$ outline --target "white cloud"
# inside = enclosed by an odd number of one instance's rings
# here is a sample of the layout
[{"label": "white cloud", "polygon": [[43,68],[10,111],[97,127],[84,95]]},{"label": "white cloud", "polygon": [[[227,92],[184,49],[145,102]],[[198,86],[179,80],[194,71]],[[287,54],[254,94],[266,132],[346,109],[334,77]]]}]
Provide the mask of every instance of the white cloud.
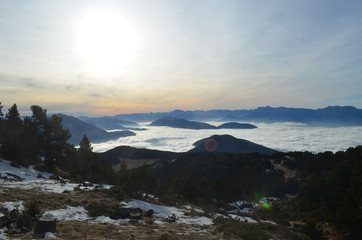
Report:
[{"label": "white cloud", "polygon": [[[181,129],[166,127],[152,127],[146,126],[147,130],[143,131],[137,131],[135,136],[121,138],[117,140],[93,145],[95,151],[99,152],[103,152],[121,145],[125,145],[140,148],[144,148],[178,152],[184,152],[193,148],[192,144],[197,141],[215,134],[228,134],[238,138],[248,140],[267,147],[283,151],[306,151],[317,152],[332,151],[334,152],[339,151],[362,144],[360,137],[362,133],[362,127],[340,127],[336,128],[318,127],[310,127],[294,123],[284,124],[277,123],[273,124],[256,124],[258,129],[228,129],[206,130],[197,130]],[[218,125],[222,123],[212,123]]]}]

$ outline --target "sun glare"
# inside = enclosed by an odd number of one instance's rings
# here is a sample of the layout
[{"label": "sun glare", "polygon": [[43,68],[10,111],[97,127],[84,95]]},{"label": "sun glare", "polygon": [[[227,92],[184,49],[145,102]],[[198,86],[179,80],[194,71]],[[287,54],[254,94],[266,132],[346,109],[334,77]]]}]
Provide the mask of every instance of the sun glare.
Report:
[{"label": "sun glare", "polygon": [[94,10],[86,14],[79,22],[76,27],[77,43],[79,53],[90,69],[95,72],[110,74],[121,70],[126,64],[131,62],[134,59],[138,40],[135,30],[131,23],[116,10],[108,9],[106,10]]}]

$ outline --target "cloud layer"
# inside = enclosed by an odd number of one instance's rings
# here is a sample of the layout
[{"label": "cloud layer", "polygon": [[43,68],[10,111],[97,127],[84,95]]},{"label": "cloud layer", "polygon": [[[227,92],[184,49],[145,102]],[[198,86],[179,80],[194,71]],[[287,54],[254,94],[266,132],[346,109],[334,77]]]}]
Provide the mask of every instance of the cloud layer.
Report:
[{"label": "cloud layer", "polygon": [[235,129],[197,130],[179,129],[167,127],[154,127],[144,126],[148,129],[144,131],[138,131],[136,136],[121,138],[116,141],[112,141],[99,144],[94,144],[94,150],[98,152],[102,152],[121,145],[126,145],[139,148],[144,148],[178,152],[182,152],[187,151],[193,148],[192,144],[197,141],[215,134],[229,134],[235,137],[251,141],[277,150],[286,151],[307,151],[316,152],[333,151],[333,152],[346,150],[349,147],[353,147],[358,145],[362,145],[361,137],[362,131],[362,127],[340,127],[336,128],[312,127],[291,123],[277,123],[273,124],[255,124],[259,127],[256,129]]}]

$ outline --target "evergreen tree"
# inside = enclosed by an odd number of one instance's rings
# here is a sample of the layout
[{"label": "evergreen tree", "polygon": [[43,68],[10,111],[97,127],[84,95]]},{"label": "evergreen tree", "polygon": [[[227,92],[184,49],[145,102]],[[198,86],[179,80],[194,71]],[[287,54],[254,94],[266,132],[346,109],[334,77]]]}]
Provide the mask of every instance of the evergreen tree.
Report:
[{"label": "evergreen tree", "polygon": [[3,128],[3,138],[4,136],[2,147],[3,154],[5,158],[11,159],[17,161],[21,164],[21,147],[23,143],[22,143],[21,139],[22,125],[22,121],[16,104],[14,104],[8,111],[8,112],[5,116],[5,122]]},{"label": "evergreen tree", "polygon": [[6,115],[6,119],[7,119],[9,124],[12,125],[17,126],[21,125],[21,121],[19,112],[16,104],[12,104],[14,105],[9,109],[7,114]]},{"label": "evergreen tree", "polygon": [[87,180],[95,182],[105,182],[109,183],[115,181],[115,174],[113,170],[111,165],[98,158],[96,154],[93,153],[93,148],[91,143],[87,136],[83,136],[80,142],[79,148],[77,150],[73,172],[76,175],[80,177],[84,180]]},{"label": "evergreen tree", "polygon": [[3,115],[2,110],[3,106],[1,102],[0,103],[0,157],[2,157],[2,151],[3,139],[4,129],[3,124],[4,126],[4,120],[2,119]]},{"label": "evergreen tree", "polygon": [[80,142],[79,148],[79,152],[90,153],[92,153],[93,149],[92,144],[88,137],[85,135],[84,135]]},{"label": "evergreen tree", "polygon": [[55,161],[58,165],[62,165],[62,164],[68,157],[72,147],[67,142],[71,137],[71,135],[69,131],[63,129],[62,120],[61,118],[55,115],[51,115],[53,116],[48,120],[49,128],[50,132],[46,134],[47,140],[46,144],[47,148],[47,155],[49,159],[54,159]]},{"label": "evergreen tree", "polygon": [[88,169],[88,164],[91,158],[92,158],[93,152],[92,153],[93,148],[91,143],[87,136],[84,135],[80,142],[79,147],[77,151],[77,154],[75,174],[83,176],[83,177],[87,175]]},{"label": "evergreen tree", "polygon": [[35,148],[40,151],[41,154],[45,161],[45,166],[47,170],[52,171],[56,163],[59,165],[65,165],[66,159],[69,155],[69,151],[71,151],[71,147],[67,142],[71,136],[68,130],[64,130],[63,127],[61,118],[53,114],[49,119],[46,110],[37,105],[31,106],[32,114],[31,120],[27,126],[29,131],[37,131]]},{"label": "evergreen tree", "polygon": [[0,118],[4,117],[3,116],[3,114],[2,110],[3,106],[1,102],[0,103]]}]

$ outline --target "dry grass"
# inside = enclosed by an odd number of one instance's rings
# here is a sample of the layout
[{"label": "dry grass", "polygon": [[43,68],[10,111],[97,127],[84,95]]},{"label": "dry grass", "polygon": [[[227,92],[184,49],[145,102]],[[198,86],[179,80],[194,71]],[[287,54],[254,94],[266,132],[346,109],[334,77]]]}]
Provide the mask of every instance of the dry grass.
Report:
[{"label": "dry grass", "polygon": [[[125,239],[130,240],[134,239],[147,240],[182,240],[187,239],[198,240],[207,239],[212,240],[221,239],[221,234],[213,234],[213,227],[207,228],[207,232],[200,228],[195,226],[178,224],[172,224],[150,225],[142,223],[118,225],[108,224],[95,224],[86,222],[74,221],[67,221],[57,223],[57,231],[55,234],[57,238],[66,240],[70,239],[79,240],[101,240],[105,239],[110,240],[118,240]],[[12,236],[12,237],[25,240],[34,238],[31,232],[26,234],[17,234]]]},{"label": "dry grass", "polygon": [[[119,240],[124,239],[171,240],[199,240],[206,239],[210,240],[223,239],[250,239],[254,240],[263,239],[308,239],[303,235],[298,233],[292,232],[288,229],[277,225],[263,224],[248,224],[239,222],[234,220],[222,219],[216,222],[216,224],[211,226],[203,226],[167,223],[163,224],[155,224],[153,219],[149,218],[145,218],[143,223],[134,222],[130,222],[117,225],[107,223],[97,224],[84,221],[65,221],[57,223],[57,230],[55,234],[59,239],[86,240],[95,240],[110,239]],[[101,203],[107,206],[113,206],[119,204],[123,199],[121,191],[110,190],[76,191],[59,194],[43,192],[39,190],[33,189],[29,190],[5,188],[0,185],[0,202],[13,201],[23,201],[24,205],[35,200],[39,202],[40,207],[42,211],[61,209],[67,206],[86,206],[93,203]],[[11,236],[11,239],[33,239],[32,233],[16,234]]]},{"label": "dry grass", "polygon": [[[83,221],[66,221],[57,223],[57,232],[54,234],[60,239],[67,239],[80,240],[85,239],[89,240],[114,239],[146,239],[165,240],[192,239],[196,240],[207,239],[220,239],[220,234],[214,235],[214,226],[198,226],[166,223],[164,224],[153,224],[153,219],[145,219],[145,223],[127,223],[119,225],[109,224],[96,224]],[[0,185],[0,202],[15,201],[23,201],[24,205],[35,200],[39,202],[42,211],[61,209],[69,205],[74,206],[80,205],[84,206],[90,203],[101,202],[110,205],[117,205],[120,201],[117,196],[112,196],[109,191],[77,191],[59,194],[43,192],[35,189],[28,190],[20,189],[5,188]],[[15,234],[10,237],[16,239],[33,239],[33,233],[28,233],[24,234]]]}]

